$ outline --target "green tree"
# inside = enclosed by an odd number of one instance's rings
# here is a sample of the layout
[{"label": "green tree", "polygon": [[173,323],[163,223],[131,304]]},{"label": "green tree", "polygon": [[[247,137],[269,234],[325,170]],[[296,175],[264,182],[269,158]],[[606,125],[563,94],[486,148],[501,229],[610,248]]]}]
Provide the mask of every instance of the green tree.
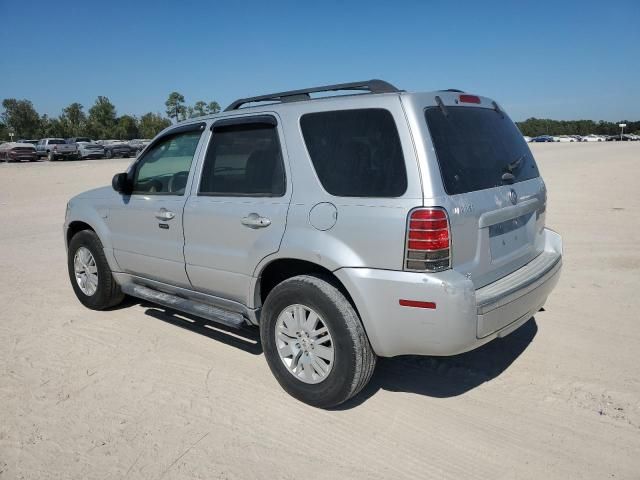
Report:
[{"label": "green tree", "polygon": [[69,132],[70,136],[79,136],[83,135],[86,127],[87,118],[85,113],[82,111],[83,107],[80,103],[75,102],[64,108],[60,120],[60,121],[65,124],[66,128]]},{"label": "green tree", "polygon": [[213,101],[208,104],[207,109],[209,114],[216,114],[220,112],[221,108],[219,104],[215,101]]},{"label": "green tree", "polygon": [[3,141],[11,139],[10,138],[8,134],[8,129],[6,125],[2,122],[0,122],[0,141]]},{"label": "green tree", "polygon": [[119,117],[117,121],[117,125],[115,129],[115,136],[119,139],[125,139],[130,140],[139,137],[139,131],[138,120],[133,116],[128,115],[124,115]]},{"label": "green tree", "polygon": [[40,118],[31,101],[27,100],[18,100],[11,98],[2,100],[2,106],[4,110],[0,116],[7,129],[14,132],[14,139],[25,138],[35,138],[40,129]]},{"label": "green tree", "polygon": [[198,101],[193,105],[193,110],[194,116],[203,116],[207,114],[207,106],[206,102],[202,101]]},{"label": "green tree", "polygon": [[171,125],[171,121],[163,117],[159,114],[149,112],[141,117],[139,123],[139,133],[142,138],[152,138],[156,136],[159,132]]},{"label": "green tree", "polygon": [[99,96],[94,104],[89,110],[87,133],[94,138],[105,139],[114,136],[117,122],[116,111],[115,107],[106,96]]},{"label": "green tree", "polygon": [[40,120],[41,129],[39,136],[44,137],[56,137],[65,138],[70,136],[65,124],[58,118],[49,118],[45,113]]},{"label": "green tree", "polygon": [[165,103],[166,109],[166,113],[169,118],[175,119],[176,123],[186,118],[187,110],[184,104],[185,100],[184,96],[180,93],[173,91],[169,96]]}]

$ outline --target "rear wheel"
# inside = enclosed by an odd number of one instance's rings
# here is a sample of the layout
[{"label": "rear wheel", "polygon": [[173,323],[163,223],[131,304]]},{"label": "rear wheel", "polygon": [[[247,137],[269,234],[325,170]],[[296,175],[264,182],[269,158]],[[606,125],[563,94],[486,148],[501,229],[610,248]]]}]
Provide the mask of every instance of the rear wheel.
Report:
[{"label": "rear wheel", "polygon": [[266,359],[272,372],[282,387],[292,396],[310,405],[327,408],[339,405],[355,395],[369,382],[374,370],[376,358],[357,313],[342,292],[327,279],[308,275],[302,275],[286,280],[275,287],[269,294],[265,302],[261,317],[261,340]]},{"label": "rear wheel", "polygon": [[102,310],[116,305],[122,302],[124,295],[115,281],[105,256],[102,244],[95,232],[88,230],[83,230],[75,235],[70,242],[68,252],[68,272],[75,294],[82,304],[91,309]]}]

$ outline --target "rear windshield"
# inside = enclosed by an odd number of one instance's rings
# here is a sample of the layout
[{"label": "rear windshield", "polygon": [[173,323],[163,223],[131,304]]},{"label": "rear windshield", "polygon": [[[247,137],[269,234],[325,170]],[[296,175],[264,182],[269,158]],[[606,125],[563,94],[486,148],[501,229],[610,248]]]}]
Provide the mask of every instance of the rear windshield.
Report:
[{"label": "rear windshield", "polygon": [[534,159],[521,133],[510,119],[492,109],[469,107],[446,107],[447,116],[439,107],[431,107],[426,109],[425,115],[435,149],[445,189],[449,195],[459,194],[523,181],[538,177],[539,173]]},{"label": "rear windshield", "polygon": [[317,174],[325,190],[332,195],[346,197],[399,197],[407,190],[407,179],[404,158],[396,125],[390,112],[383,109],[355,109],[304,114],[301,119],[301,128],[308,151]]},{"label": "rear windshield", "polygon": [[65,144],[66,142],[64,140],[60,139],[51,139],[47,142],[50,144]]}]

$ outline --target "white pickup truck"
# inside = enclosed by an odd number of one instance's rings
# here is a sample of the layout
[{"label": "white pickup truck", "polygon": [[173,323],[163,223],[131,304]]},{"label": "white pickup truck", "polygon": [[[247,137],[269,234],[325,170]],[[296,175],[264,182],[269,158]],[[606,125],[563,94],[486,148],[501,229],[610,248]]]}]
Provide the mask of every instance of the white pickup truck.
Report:
[{"label": "white pickup truck", "polygon": [[78,159],[78,150],[76,144],[68,144],[63,138],[45,138],[38,141],[36,146],[36,150],[39,157],[47,157],[49,161],[57,160],[62,158],[69,159]]}]

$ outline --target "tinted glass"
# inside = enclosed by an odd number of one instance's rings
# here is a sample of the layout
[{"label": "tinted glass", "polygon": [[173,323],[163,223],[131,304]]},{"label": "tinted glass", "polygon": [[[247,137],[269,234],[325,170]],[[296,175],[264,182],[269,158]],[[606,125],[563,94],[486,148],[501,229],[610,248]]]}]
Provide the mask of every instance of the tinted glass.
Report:
[{"label": "tinted glass", "polygon": [[396,125],[389,111],[381,109],[359,109],[305,114],[300,121],[305,142],[315,169],[324,189],[332,195],[348,197],[398,197],[406,191],[407,183],[405,164]]},{"label": "tinted glass", "polygon": [[465,107],[447,107],[447,116],[438,106],[426,109],[426,119],[431,135],[445,188],[448,194],[452,195],[490,188],[502,185],[528,180],[540,176],[534,159],[521,133],[510,119],[492,109]]},{"label": "tinted glass", "polygon": [[283,196],[285,191],[285,178],[282,157],[276,127],[265,124],[245,124],[215,128],[206,157],[199,192],[203,195],[238,196]]},{"label": "tinted glass", "polygon": [[50,144],[65,144],[66,142],[64,140],[60,139],[51,139],[47,142]]},{"label": "tinted glass", "polygon": [[202,132],[188,132],[166,137],[150,149],[144,156],[136,167],[134,183],[134,193],[143,194],[158,194],[183,195],[185,190],[189,172],[201,133]]}]

